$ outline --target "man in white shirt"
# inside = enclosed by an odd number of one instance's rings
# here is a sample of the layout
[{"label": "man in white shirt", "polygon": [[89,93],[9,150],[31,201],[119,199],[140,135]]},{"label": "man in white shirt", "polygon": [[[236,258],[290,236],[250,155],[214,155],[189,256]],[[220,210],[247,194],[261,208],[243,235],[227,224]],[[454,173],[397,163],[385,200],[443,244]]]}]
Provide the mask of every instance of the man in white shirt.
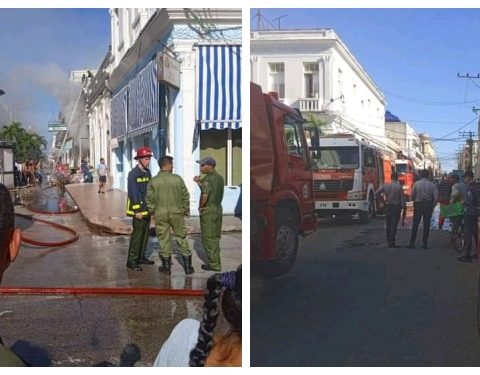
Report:
[{"label": "man in white shirt", "polygon": [[98,194],[102,193],[103,194],[105,193],[104,190],[106,182],[108,167],[105,163],[105,159],[101,157],[100,162],[97,166],[97,171],[99,178],[99,187]]}]

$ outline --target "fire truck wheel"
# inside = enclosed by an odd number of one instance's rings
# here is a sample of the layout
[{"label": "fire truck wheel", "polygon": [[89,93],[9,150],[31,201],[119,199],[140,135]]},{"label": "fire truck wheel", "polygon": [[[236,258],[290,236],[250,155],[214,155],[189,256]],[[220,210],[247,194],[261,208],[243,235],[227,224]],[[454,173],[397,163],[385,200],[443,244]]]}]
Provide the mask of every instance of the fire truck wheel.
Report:
[{"label": "fire truck wheel", "polygon": [[278,276],[288,272],[293,266],[296,258],[299,242],[298,225],[297,218],[293,210],[286,208],[280,208],[276,214],[276,231],[277,259],[271,263],[271,276]]},{"label": "fire truck wheel", "polygon": [[376,216],[373,194],[370,193],[369,198],[369,204],[368,211],[364,211],[360,212],[359,216],[360,222],[361,223],[365,224],[370,222],[370,220]]}]

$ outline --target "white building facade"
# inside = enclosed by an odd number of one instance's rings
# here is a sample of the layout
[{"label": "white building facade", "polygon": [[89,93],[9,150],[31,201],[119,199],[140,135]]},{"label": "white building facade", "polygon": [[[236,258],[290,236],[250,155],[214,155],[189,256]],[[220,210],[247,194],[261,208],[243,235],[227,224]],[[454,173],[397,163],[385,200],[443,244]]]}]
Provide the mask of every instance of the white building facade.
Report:
[{"label": "white building facade", "polygon": [[385,137],[385,98],[373,81],[338,36],[332,29],[315,29],[313,30],[291,30],[257,31],[251,33],[251,63],[252,81],[260,84],[265,92],[277,92],[280,99],[286,104],[299,109],[304,115],[312,114],[327,124],[322,130],[327,133],[355,133],[361,137],[369,139],[383,148],[394,151],[398,147]]},{"label": "white building facade", "polygon": [[441,173],[441,166],[438,160],[435,149],[430,137],[428,133],[420,133],[419,136],[422,148],[422,152],[424,156],[423,169],[431,170],[434,176],[439,176]]},{"label": "white building facade", "polygon": [[136,163],[134,157],[138,148],[145,146],[152,148],[155,157],[151,165],[152,176],[159,172],[158,159],[167,154],[174,158],[174,172],[182,176],[190,193],[192,215],[197,214],[199,190],[192,177],[199,174],[199,166],[195,161],[206,156],[213,156],[217,161],[217,172],[223,176],[226,184],[223,205],[225,214],[239,213],[241,208],[241,102],[240,98],[241,58],[241,9],[204,9],[158,8],[125,9],[111,8],[112,42],[111,73],[106,84],[112,95],[110,110],[111,130],[110,134],[111,166],[114,186],[127,191],[127,175]]},{"label": "white building facade", "polygon": [[416,169],[423,169],[424,161],[424,157],[420,138],[413,127],[407,122],[399,120],[392,121],[387,119],[385,123],[385,135],[394,142],[399,145],[401,153],[412,160]]},{"label": "white building facade", "polygon": [[[94,167],[98,165],[101,158],[104,158],[110,171],[114,168],[111,157],[110,120],[110,112],[111,94],[106,85],[107,80],[109,76],[111,64],[111,51],[109,50],[94,77],[92,78],[87,87],[87,93],[86,108],[88,119],[90,153],[87,159],[88,163]],[[108,183],[111,186],[113,179]]]}]

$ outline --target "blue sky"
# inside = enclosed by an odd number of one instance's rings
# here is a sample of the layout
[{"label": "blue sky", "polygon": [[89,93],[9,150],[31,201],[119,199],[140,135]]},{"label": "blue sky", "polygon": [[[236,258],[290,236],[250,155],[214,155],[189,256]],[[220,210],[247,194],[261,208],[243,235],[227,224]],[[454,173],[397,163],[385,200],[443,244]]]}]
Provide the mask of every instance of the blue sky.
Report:
[{"label": "blue sky", "polygon": [[[50,140],[52,135],[48,133],[47,123],[55,118],[60,108],[61,97],[65,92],[69,71],[89,68],[97,70],[107,52],[110,42],[110,17],[107,9],[0,9],[0,86],[6,93],[0,100],[0,124],[4,124],[12,114],[25,125],[33,128]],[[10,112],[5,111],[5,105]]]},{"label": "blue sky", "polygon": [[[455,130],[464,127],[460,130],[477,132],[477,116],[472,111],[473,106],[480,107],[480,79],[459,79],[456,73],[476,75],[480,72],[480,44],[477,39],[480,34],[480,9],[261,9],[262,14],[268,21],[284,15],[280,22],[282,29],[297,28],[333,28],[387,98],[387,109],[404,121],[408,121],[418,132],[428,132],[432,138],[441,138],[453,132],[445,138],[450,141],[435,141],[434,145],[441,161],[444,170],[456,169],[455,155],[460,145],[465,143]],[[251,20],[251,27],[256,29],[256,22]],[[258,9],[251,9],[252,18]],[[273,24],[278,28],[278,20]]]}]

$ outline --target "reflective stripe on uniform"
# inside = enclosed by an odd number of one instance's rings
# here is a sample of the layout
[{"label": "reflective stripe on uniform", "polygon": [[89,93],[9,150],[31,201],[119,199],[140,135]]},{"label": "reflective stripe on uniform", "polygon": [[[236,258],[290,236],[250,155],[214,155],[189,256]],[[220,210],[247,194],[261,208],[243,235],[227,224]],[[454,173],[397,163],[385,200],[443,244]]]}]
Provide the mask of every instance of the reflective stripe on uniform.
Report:
[{"label": "reflective stripe on uniform", "polygon": [[144,211],[138,212],[131,211],[127,209],[127,213],[126,211],[127,216],[134,216],[138,213],[142,214],[144,216],[150,215],[148,211]]},{"label": "reflective stripe on uniform", "polygon": [[135,214],[139,213],[145,216],[149,215],[149,213],[148,211],[144,211],[138,212],[132,211],[138,209],[142,206],[140,204],[132,205],[130,208],[130,203],[131,203],[129,199],[127,199],[126,214],[128,216],[135,216]]},{"label": "reflective stripe on uniform", "polygon": [[149,180],[149,178],[147,177],[140,177],[136,179],[136,182],[148,182]]}]

